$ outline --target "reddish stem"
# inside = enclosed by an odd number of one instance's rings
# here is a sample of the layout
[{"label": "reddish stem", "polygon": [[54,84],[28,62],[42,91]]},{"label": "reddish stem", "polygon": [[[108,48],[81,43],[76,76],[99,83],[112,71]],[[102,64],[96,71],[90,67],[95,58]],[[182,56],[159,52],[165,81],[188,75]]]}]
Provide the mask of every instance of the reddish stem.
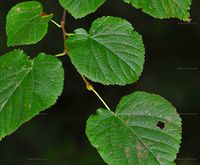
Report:
[{"label": "reddish stem", "polygon": [[62,18],[60,23],[63,35],[64,51],[65,55],[67,52],[67,48],[65,44],[66,38],[67,40],[66,33],[65,25],[66,15],[66,11],[67,10],[63,9],[63,13]]}]

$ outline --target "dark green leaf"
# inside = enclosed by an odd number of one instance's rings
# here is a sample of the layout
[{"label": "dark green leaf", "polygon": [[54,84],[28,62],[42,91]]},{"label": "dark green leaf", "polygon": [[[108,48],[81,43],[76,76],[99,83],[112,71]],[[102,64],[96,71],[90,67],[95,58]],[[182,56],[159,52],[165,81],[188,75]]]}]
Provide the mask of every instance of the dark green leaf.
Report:
[{"label": "dark green leaf", "polygon": [[73,17],[77,18],[81,18],[97,10],[98,7],[102,5],[105,1],[106,0],[59,0],[60,4],[70,13],[71,13]]},{"label": "dark green leaf", "polygon": [[53,14],[47,15],[49,14],[45,14],[42,10],[42,6],[39,2],[33,1],[29,1],[31,2],[26,2],[20,3],[13,7],[9,12],[7,16],[6,30],[8,39],[7,44],[8,46],[25,45],[34,44],[41,40],[45,35],[47,32],[48,27],[48,23],[51,19],[53,15]]},{"label": "dark green leaf", "polygon": [[122,85],[129,84],[137,81],[143,69],[144,57],[144,47],[143,43],[142,38],[133,28],[129,22],[125,20],[120,18],[110,17],[103,17],[96,20],[92,25],[90,29],[89,34],[83,29],[78,29],[75,31],[75,35],[68,37],[66,44],[69,51],[69,55],[72,62],[78,71],[80,73],[88,78],[93,81],[102,83],[107,85],[111,84],[115,84]]},{"label": "dark green leaf", "polygon": [[[97,109],[97,115],[92,115],[87,122],[86,133],[91,143],[98,151],[106,163],[110,165],[169,165],[173,164],[180,146],[181,138],[181,120],[175,109],[168,101],[157,95],[140,92],[136,92],[128,96],[123,97],[116,109],[115,113],[105,109]],[[160,128],[158,123],[163,123],[164,127]]]},{"label": "dark green leaf", "polygon": [[179,18],[180,20],[189,21],[190,21],[189,16],[190,16],[189,9],[190,11],[191,0],[124,0],[125,2],[130,3],[135,7],[139,9],[141,8],[143,12],[144,12],[156,18]]},{"label": "dark green leaf", "polygon": [[63,88],[64,73],[61,62],[59,60],[52,56],[41,53],[31,61],[29,58],[23,51],[16,50],[6,54],[0,58],[0,122],[0,139],[13,132],[21,125],[32,118],[40,112],[48,108],[54,104],[61,93]]}]

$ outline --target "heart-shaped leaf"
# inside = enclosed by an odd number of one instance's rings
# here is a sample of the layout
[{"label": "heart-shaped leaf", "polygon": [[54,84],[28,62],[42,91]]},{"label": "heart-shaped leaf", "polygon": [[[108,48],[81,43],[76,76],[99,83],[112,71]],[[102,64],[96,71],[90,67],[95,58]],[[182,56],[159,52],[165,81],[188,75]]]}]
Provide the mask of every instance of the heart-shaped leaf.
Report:
[{"label": "heart-shaped leaf", "polygon": [[32,60],[28,58],[23,51],[16,50],[6,54],[0,58],[0,139],[10,134],[16,130],[20,125],[29,120],[42,111],[48,108],[54,104],[61,93],[63,88],[64,74],[61,62],[53,56],[43,54],[43,53],[40,54]]},{"label": "heart-shaped leaf", "polygon": [[106,163],[110,165],[169,165],[173,163],[179,150],[179,146],[181,141],[181,120],[175,109],[168,101],[157,95],[140,92],[136,92],[128,96],[123,97],[116,109],[115,113],[105,109],[97,109],[97,115],[92,115],[87,122],[86,133],[91,143],[98,151]]},{"label": "heart-shaped leaf", "polygon": [[34,1],[29,1],[31,2],[26,2],[20,3],[13,7],[9,12],[7,16],[6,30],[8,39],[7,44],[8,46],[25,45],[34,44],[41,40],[45,35],[47,32],[48,27],[48,23],[51,19],[53,15],[53,14],[48,15],[43,12],[41,3]]},{"label": "heart-shaped leaf", "polygon": [[125,20],[120,18],[110,17],[103,17],[96,20],[92,25],[90,29],[89,34],[83,29],[78,29],[75,31],[75,35],[68,37],[66,44],[69,52],[69,56],[73,64],[80,73],[88,78],[93,81],[108,85],[113,84],[123,85],[132,83],[138,80],[141,73],[143,69],[144,57],[144,47],[143,43],[142,38],[133,28],[129,22]]}]

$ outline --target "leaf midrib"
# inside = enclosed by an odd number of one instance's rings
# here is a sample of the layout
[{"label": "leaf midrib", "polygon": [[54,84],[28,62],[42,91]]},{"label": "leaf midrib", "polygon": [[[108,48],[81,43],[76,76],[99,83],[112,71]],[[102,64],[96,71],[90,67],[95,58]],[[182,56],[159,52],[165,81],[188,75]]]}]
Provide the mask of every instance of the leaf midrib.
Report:
[{"label": "leaf midrib", "polygon": [[1,111],[0,112],[3,111],[4,108],[7,104],[12,96],[21,84],[26,77],[32,70],[34,68],[28,68],[26,73],[25,74],[19,82],[19,84],[18,82],[14,89],[11,93],[9,97],[7,99],[4,104],[1,108]]},{"label": "leaf midrib", "polygon": [[[131,69],[136,75],[136,71],[134,67],[133,69],[133,66],[129,66],[131,65],[129,64],[123,59],[110,49],[104,45],[94,38],[92,37],[90,37],[88,38],[100,45],[112,54],[114,55],[112,56],[115,56],[119,59],[126,65],[131,68]],[[136,65],[139,65],[134,62],[133,63]]]},{"label": "leaf midrib", "polygon": [[[21,30],[25,28],[24,27],[28,24],[29,24],[35,20],[40,17],[40,13],[38,14],[32,18],[30,20],[29,18],[27,22],[23,21],[26,23],[22,24],[23,25],[19,27],[19,31],[18,29],[14,35],[13,40],[17,38],[16,36],[20,33],[19,32],[23,31]],[[23,33],[25,31],[24,29]]]},{"label": "leaf midrib", "polygon": [[143,143],[142,139],[140,139],[140,137],[136,135],[132,129],[121,119],[118,115],[113,112],[112,114],[120,121],[124,124],[122,125],[125,125],[131,132],[141,143],[149,152],[160,165],[160,163],[159,161],[156,157],[146,145],[147,144]]}]

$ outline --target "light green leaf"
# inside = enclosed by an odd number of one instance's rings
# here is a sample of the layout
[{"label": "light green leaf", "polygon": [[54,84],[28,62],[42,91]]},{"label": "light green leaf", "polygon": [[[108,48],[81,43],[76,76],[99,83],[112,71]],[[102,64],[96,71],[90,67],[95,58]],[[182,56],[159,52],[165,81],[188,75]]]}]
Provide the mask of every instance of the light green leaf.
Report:
[{"label": "light green leaf", "polygon": [[7,16],[6,30],[8,39],[7,41],[7,45],[9,46],[24,45],[34,44],[41,40],[45,35],[47,32],[48,27],[48,23],[51,19],[53,15],[53,14],[48,15],[43,12],[42,10],[42,6],[39,2],[33,1],[28,1],[30,2],[26,2],[20,3],[13,7],[9,12]]},{"label": "light green leaf", "polygon": [[0,139],[13,132],[21,125],[32,118],[40,112],[48,108],[54,104],[61,93],[63,88],[64,73],[61,62],[59,60],[52,56],[41,53],[31,61],[29,58],[23,51],[16,50],[6,54],[0,58],[0,122]]},{"label": "light green leaf", "polygon": [[66,43],[68,50],[69,56],[73,64],[80,73],[88,78],[93,81],[102,83],[107,85],[111,84],[115,84],[122,85],[129,84],[137,81],[143,69],[144,57],[144,47],[143,43],[142,38],[133,28],[129,22],[125,20],[120,18],[110,17],[102,17],[93,22],[92,26],[90,29],[89,34],[83,29],[78,29],[75,31],[75,35],[68,37]]},{"label": "light green leaf", "polygon": [[167,18],[179,18],[180,20],[189,21],[190,19],[189,20],[190,13],[189,13],[191,2],[193,0],[122,0],[128,3],[130,3],[135,7],[139,9],[141,8],[143,12],[144,12],[156,18],[162,18],[160,19]]},{"label": "light green leaf", "polygon": [[59,0],[60,4],[70,13],[71,13],[71,15],[77,19],[77,18],[81,18],[97,10],[97,8],[101,6],[105,1],[106,0]]},{"label": "light green leaf", "polygon": [[[97,115],[91,115],[87,122],[86,133],[92,145],[97,149],[101,156],[107,164],[112,165],[171,165],[176,158],[176,155],[179,150],[181,139],[181,120],[175,109],[168,101],[157,95],[140,92],[135,92],[133,94],[123,97],[116,109],[115,113],[105,109],[97,109]],[[162,123],[164,127],[160,127],[159,123]]]}]

